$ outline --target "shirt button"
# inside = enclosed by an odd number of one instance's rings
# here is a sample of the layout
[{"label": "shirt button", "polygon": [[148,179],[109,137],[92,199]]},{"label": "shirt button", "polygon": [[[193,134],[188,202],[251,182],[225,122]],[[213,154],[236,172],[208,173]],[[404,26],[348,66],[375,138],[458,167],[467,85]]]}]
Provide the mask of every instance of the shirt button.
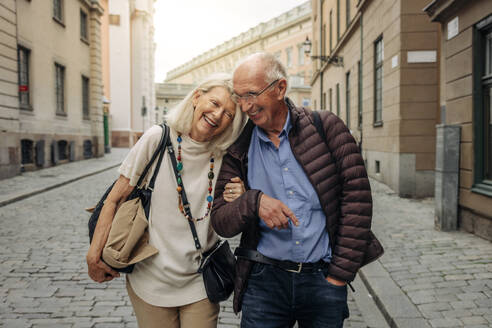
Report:
[{"label": "shirt button", "polygon": [[286,167],[285,166],[284,171],[288,171],[288,167]]},{"label": "shirt button", "polygon": [[290,196],[291,195],[295,193],[293,191],[289,191]]},{"label": "shirt button", "polygon": [[301,243],[298,241],[296,241],[296,245],[299,245]]}]

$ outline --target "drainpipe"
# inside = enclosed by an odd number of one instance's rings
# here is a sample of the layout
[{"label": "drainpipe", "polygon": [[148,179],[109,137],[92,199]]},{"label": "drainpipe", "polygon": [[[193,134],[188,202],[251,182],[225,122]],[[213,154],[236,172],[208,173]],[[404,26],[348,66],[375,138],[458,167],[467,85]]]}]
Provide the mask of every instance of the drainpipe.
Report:
[{"label": "drainpipe", "polygon": [[362,155],[363,128],[363,122],[362,118],[363,108],[362,109],[363,103],[363,49],[363,12],[361,7],[360,24],[360,64],[359,71],[360,69],[359,76],[359,103],[358,105],[360,109],[361,113],[361,120],[360,133],[359,150]]},{"label": "drainpipe", "polygon": [[[324,1],[320,0],[318,3],[319,13],[320,13],[319,18],[319,37],[320,35],[319,41],[320,39],[319,46],[319,54],[324,55],[322,46],[325,41],[321,39],[326,37],[326,35],[323,35],[323,5]],[[320,76],[319,74],[320,80],[320,109],[322,110],[327,108],[321,108],[322,107],[323,95],[323,64],[321,61],[320,66]],[[326,104],[324,104],[324,107],[326,107]]]}]

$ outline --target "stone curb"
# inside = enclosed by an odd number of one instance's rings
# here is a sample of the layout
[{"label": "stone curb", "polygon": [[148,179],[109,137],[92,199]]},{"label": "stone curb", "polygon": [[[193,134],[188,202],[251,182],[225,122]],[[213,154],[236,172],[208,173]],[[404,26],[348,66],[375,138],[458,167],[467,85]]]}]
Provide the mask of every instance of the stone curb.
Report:
[{"label": "stone curb", "polygon": [[107,167],[72,178],[46,186],[27,192],[22,192],[0,201],[0,207],[22,200],[41,193],[47,191],[51,190],[70,183],[77,181],[86,177],[92,176],[119,166],[121,163],[116,164],[112,164]]},{"label": "stone curb", "polygon": [[359,270],[359,275],[364,284],[372,296],[376,304],[391,328],[431,328],[416,306],[412,303],[408,297],[393,280],[389,274],[378,261],[376,261]]}]

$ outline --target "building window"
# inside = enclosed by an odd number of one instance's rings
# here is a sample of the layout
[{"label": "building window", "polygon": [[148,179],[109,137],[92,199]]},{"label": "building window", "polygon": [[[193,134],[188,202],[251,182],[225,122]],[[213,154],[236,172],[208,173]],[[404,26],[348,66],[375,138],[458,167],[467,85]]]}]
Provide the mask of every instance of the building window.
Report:
[{"label": "building window", "polygon": [[302,102],[302,106],[305,107],[310,107],[310,105],[311,103],[309,98],[303,98]]},{"label": "building window", "polygon": [[333,27],[333,14],[332,10],[330,10],[329,19],[329,40],[330,54],[333,49],[332,35]]},{"label": "building window", "polygon": [[120,24],[120,15],[118,15],[110,14],[109,17],[109,24],[112,25],[119,26]]},{"label": "building window", "polygon": [[340,29],[340,0],[337,0],[337,18],[336,16],[337,22],[337,42],[340,38],[340,34],[341,36]]},{"label": "building window", "polygon": [[83,155],[85,159],[90,158],[93,156],[92,143],[93,142],[89,139],[85,140],[84,139],[83,146]]},{"label": "building window", "polygon": [[63,22],[63,0],[53,0],[53,18],[58,21],[61,22]]},{"label": "building window", "polygon": [[298,46],[298,64],[299,66],[303,66],[305,63],[305,56],[304,49],[302,45],[303,44],[299,45]]},{"label": "building window", "polygon": [[21,142],[21,164],[30,164],[34,163],[34,144],[32,140],[28,139],[22,139]]},{"label": "building window", "polygon": [[346,0],[346,22],[347,30],[349,26],[351,21],[351,10],[350,12],[351,7],[350,0]]},{"label": "building window", "polygon": [[56,113],[59,115],[66,115],[64,99],[65,93],[64,95],[65,85],[64,86],[65,78],[65,67],[57,63],[55,63],[55,82],[56,104]]},{"label": "building window", "polygon": [[67,160],[68,158],[68,142],[65,140],[61,140],[57,142],[59,160]]},{"label": "building window", "polygon": [[336,114],[339,118],[340,116],[340,86],[338,82],[336,85]]},{"label": "building window", "polygon": [[332,88],[330,88],[329,91],[329,108],[330,112],[333,112],[332,94]]},{"label": "building window", "polygon": [[87,13],[81,10],[80,13],[80,36],[82,40],[87,41],[88,41],[88,20]]},{"label": "building window", "polygon": [[349,129],[350,129],[350,72],[349,70],[346,74],[346,124]]},{"label": "building window", "polygon": [[358,61],[358,120],[357,125],[359,129],[362,129],[362,119],[363,121],[362,112],[362,65],[361,61]]},{"label": "building window", "polygon": [[82,106],[83,118],[85,119],[89,119],[89,78],[82,76]]},{"label": "building window", "polygon": [[289,85],[291,87],[301,87],[305,85],[304,77],[302,74],[302,72],[301,72],[297,74],[299,75],[292,75],[288,77]]},{"label": "building window", "polygon": [[382,125],[382,89],[383,67],[383,49],[384,45],[382,35],[374,42],[374,125],[378,126]]},{"label": "building window", "polygon": [[473,48],[474,54],[474,69],[473,73],[474,87],[474,117],[473,121],[474,137],[474,152],[475,156],[474,163],[474,184],[471,190],[485,195],[492,196],[492,15],[476,24]]},{"label": "building window", "polygon": [[286,58],[287,58],[286,62],[286,66],[290,68],[291,66],[292,68],[292,47],[290,47],[286,49]]},{"label": "building window", "polygon": [[18,87],[19,95],[20,107],[24,109],[31,109],[30,98],[29,72],[30,68],[29,66],[30,56],[30,50],[20,46],[18,48],[18,69],[19,67],[18,76],[18,83],[19,83]]}]

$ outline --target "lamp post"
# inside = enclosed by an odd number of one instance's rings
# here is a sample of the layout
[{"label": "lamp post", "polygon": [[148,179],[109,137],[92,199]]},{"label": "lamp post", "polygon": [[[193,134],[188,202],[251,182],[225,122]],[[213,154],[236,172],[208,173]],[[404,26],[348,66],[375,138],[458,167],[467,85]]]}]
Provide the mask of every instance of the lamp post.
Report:
[{"label": "lamp post", "polygon": [[339,67],[343,66],[343,57],[337,56],[329,56],[321,55],[317,56],[317,55],[310,56],[310,55],[312,47],[312,42],[310,41],[308,35],[303,43],[304,53],[312,59],[319,59],[322,61],[326,62],[335,66],[339,66]]},{"label": "lamp post", "polygon": [[103,116],[104,136],[104,147],[105,153],[110,153],[111,151],[109,140],[109,118],[108,120],[109,112],[109,107],[110,101],[105,97],[103,97]]}]

